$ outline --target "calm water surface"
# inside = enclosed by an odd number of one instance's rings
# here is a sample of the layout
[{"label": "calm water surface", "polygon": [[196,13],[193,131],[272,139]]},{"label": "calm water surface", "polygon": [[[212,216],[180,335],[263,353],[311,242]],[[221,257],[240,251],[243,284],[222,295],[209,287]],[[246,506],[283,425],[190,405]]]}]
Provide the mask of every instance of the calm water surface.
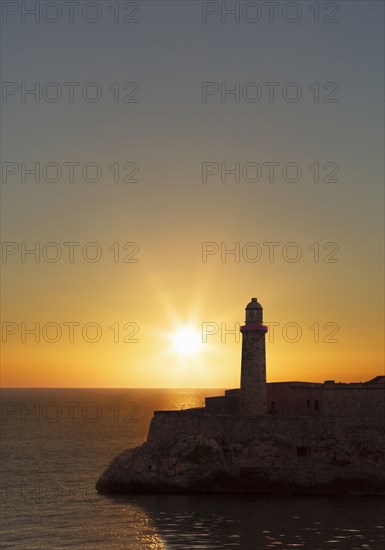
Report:
[{"label": "calm water surface", "polygon": [[153,409],[175,409],[203,405],[204,396],[221,394],[221,390],[2,390],[1,488],[2,492],[2,548],[56,550],[69,548],[118,550],[219,549],[235,548],[245,550],[286,549],[329,550],[385,550],[385,515],[383,499],[348,498],[280,498],[229,496],[185,496],[165,495],[125,497],[99,496],[93,489],[97,478],[116,454],[145,440]]}]

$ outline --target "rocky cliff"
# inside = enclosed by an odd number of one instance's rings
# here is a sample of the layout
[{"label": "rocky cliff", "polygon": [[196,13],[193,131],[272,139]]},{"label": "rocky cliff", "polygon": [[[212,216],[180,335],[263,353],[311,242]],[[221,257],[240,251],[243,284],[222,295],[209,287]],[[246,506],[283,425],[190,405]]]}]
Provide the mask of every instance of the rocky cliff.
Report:
[{"label": "rocky cliff", "polygon": [[334,494],[354,492],[376,494],[385,494],[385,437],[384,422],[370,423],[365,422],[353,423],[330,417],[247,417],[227,415],[207,415],[201,410],[156,412],[152,420],[147,443],[139,447],[125,451],[113,460],[96,484],[96,489],[103,493],[126,492],[236,492]]}]

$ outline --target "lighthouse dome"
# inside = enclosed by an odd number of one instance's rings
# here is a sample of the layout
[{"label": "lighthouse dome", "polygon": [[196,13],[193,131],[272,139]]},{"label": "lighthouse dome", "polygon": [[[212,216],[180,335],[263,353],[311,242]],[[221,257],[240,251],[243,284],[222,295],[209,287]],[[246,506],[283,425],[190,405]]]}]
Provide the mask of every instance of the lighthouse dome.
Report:
[{"label": "lighthouse dome", "polygon": [[246,309],[262,309],[262,307],[260,303],[258,302],[257,298],[251,298],[251,300],[246,307]]},{"label": "lighthouse dome", "polygon": [[246,307],[246,324],[254,323],[258,324],[262,324],[263,320],[262,316],[263,310],[262,305],[258,302],[257,298],[252,298],[251,300]]}]

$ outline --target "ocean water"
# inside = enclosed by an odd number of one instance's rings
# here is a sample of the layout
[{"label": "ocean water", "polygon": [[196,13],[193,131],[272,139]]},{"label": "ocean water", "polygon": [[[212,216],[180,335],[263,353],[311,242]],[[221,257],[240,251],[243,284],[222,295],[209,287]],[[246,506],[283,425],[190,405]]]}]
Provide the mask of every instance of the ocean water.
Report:
[{"label": "ocean water", "polygon": [[1,403],[2,442],[1,447],[1,547],[6,549],[45,550],[74,549],[141,550],[223,549],[232,548],[247,550],[283,549],[329,550],[385,550],[385,520],[384,501],[379,498],[272,498],[257,496],[208,495],[100,496],[94,489],[96,480],[114,456],[125,449],[143,443],[154,409],[177,409],[202,405],[206,395],[218,395],[222,390],[121,390],[114,389],[22,390],[2,390]]}]

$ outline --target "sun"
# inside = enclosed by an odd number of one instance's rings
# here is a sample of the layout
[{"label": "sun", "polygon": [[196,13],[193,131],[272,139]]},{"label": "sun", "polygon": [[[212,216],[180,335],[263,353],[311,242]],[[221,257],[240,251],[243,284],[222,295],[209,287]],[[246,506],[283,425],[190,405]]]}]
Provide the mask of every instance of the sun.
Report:
[{"label": "sun", "polygon": [[183,357],[192,357],[198,355],[202,349],[203,345],[202,343],[201,332],[197,329],[193,327],[188,326],[184,326],[177,329],[172,333],[171,338],[171,343],[174,350],[177,354]]}]

